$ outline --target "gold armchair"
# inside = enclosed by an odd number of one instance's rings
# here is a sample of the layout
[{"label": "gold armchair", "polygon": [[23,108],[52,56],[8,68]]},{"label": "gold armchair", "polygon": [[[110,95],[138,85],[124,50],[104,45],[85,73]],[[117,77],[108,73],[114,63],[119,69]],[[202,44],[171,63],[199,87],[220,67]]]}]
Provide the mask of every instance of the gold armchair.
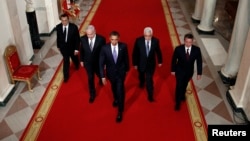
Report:
[{"label": "gold armchair", "polygon": [[11,83],[14,84],[16,80],[17,81],[23,81],[27,83],[29,91],[33,92],[32,88],[31,87],[31,82],[30,82],[34,75],[37,74],[38,81],[39,80],[41,80],[39,69],[38,65],[22,65],[19,59],[19,55],[18,54],[15,46],[13,45],[9,45],[5,50],[4,56],[5,60],[8,70],[10,77]]}]

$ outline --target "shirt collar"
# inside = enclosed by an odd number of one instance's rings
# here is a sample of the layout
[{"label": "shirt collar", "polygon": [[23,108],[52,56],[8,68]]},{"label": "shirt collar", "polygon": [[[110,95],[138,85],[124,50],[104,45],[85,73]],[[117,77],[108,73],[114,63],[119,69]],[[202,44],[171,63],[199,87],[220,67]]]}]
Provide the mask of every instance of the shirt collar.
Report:
[{"label": "shirt collar", "polygon": [[66,27],[68,29],[69,24],[68,23],[65,27],[63,24],[63,28]]}]

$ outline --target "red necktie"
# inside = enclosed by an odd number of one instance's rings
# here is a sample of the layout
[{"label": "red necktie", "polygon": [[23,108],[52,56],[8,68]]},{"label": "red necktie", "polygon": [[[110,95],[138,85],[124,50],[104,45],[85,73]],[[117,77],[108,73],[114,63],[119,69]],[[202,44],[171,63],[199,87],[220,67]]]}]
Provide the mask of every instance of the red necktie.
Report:
[{"label": "red necktie", "polygon": [[186,54],[186,58],[188,61],[190,56],[189,53],[189,49],[187,49]]}]

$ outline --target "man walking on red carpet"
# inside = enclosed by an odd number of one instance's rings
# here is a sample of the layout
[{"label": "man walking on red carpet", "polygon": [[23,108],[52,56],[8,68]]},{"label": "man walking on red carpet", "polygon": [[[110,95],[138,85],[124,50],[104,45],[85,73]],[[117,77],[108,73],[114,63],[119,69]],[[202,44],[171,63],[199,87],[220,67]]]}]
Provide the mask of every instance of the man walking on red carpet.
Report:
[{"label": "man walking on red carpet", "polygon": [[162,65],[162,55],[159,43],[159,40],[155,37],[153,35],[153,31],[151,27],[148,27],[144,28],[144,36],[142,36],[136,39],[132,55],[132,59],[134,68],[138,70],[139,75],[139,79],[140,83],[138,87],[143,88],[146,80],[146,87],[148,95],[148,100],[151,102],[155,101],[154,100],[153,95],[154,87],[153,80],[153,76],[155,71],[156,61],[156,54],[157,56],[158,66],[161,67]]},{"label": "man walking on red carpet", "polygon": [[90,94],[89,102],[92,103],[94,102],[96,95],[95,82],[94,84],[95,76],[94,78],[95,73],[98,77],[99,79],[99,84],[102,84],[102,82],[101,78],[99,74],[100,73],[99,68],[99,61],[100,51],[103,45],[104,46],[106,44],[106,40],[102,35],[96,34],[96,31],[94,26],[93,25],[89,25],[86,29],[86,35],[82,36],[81,39],[80,58],[81,62],[81,66],[85,68],[87,73],[88,79],[89,92]]},{"label": "man walking on red carpet", "polygon": [[197,68],[197,80],[201,80],[202,70],[202,58],[200,48],[194,45],[193,44],[193,35],[191,34],[186,34],[184,37],[184,44],[176,47],[174,51],[172,59],[171,74],[176,76],[176,83],[175,102],[175,110],[179,112],[180,108],[181,102],[186,100],[185,94],[188,83],[192,77],[194,72],[194,63],[196,60]]},{"label": "man walking on red carpet", "polygon": [[67,14],[62,14],[60,17],[61,23],[56,26],[57,36],[57,47],[60,51],[63,57],[63,68],[64,82],[67,82],[69,78],[70,62],[70,57],[73,62],[75,66],[75,67],[78,71],[80,65],[78,57],[78,51],[80,43],[80,37],[78,27],[74,24],[69,22],[69,18]]},{"label": "man walking on red carpet", "polygon": [[[100,70],[100,75],[102,79],[103,84],[106,85],[107,81],[106,83],[105,74],[110,81],[111,85],[111,87],[114,99],[113,104],[114,107],[118,107],[118,112],[116,120],[117,122],[121,122],[122,120],[122,115],[124,110],[125,94],[125,90],[124,83],[126,75],[126,74],[129,70],[129,62],[127,45],[125,43],[119,42],[119,38],[120,36],[118,32],[113,30],[110,34],[110,43],[109,43],[102,47],[100,54],[99,64]],[[106,66],[106,73],[104,73],[104,69]]]}]

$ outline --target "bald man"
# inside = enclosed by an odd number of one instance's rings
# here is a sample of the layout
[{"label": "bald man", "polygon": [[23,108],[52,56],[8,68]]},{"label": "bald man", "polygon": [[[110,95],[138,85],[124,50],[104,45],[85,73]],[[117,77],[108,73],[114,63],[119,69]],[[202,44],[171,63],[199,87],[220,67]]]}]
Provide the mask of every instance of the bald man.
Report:
[{"label": "bald man", "polygon": [[140,81],[139,87],[143,89],[146,82],[146,87],[148,95],[148,99],[150,103],[154,101],[153,95],[154,87],[153,81],[153,77],[155,70],[156,62],[156,58],[157,56],[158,66],[161,67],[162,63],[162,55],[159,43],[159,40],[155,37],[153,35],[153,31],[151,27],[145,27],[143,32],[143,36],[137,38],[135,42],[133,51],[132,56],[132,61],[134,68],[138,70],[139,76],[139,83]]}]

